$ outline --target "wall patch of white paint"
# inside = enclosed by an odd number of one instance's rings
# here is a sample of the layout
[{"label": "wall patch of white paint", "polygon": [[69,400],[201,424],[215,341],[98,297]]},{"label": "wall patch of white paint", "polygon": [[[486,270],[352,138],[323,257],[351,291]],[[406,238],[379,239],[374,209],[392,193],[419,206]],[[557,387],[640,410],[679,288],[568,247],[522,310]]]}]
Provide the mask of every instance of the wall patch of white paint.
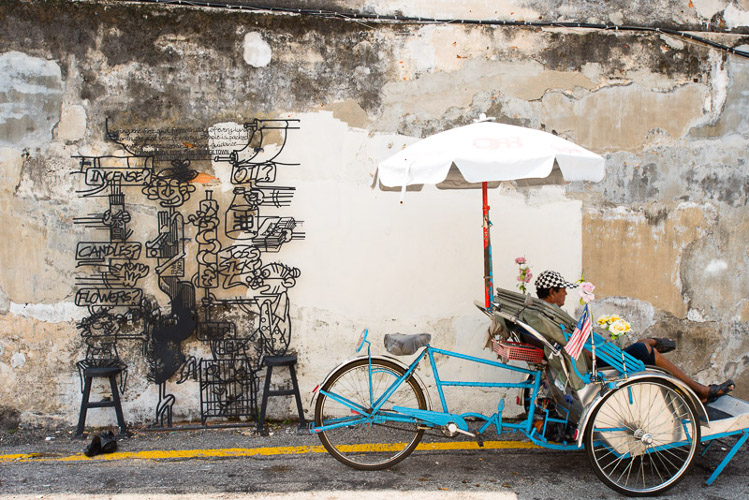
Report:
[{"label": "wall patch of white paint", "polygon": [[79,105],[66,106],[62,111],[61,118],[57,128],[57,135],[59,139],[72,142],[83,138],[86,130],[87,118],[85,108]]},{"label": "wall patch of white paint", "polygon": [[254,32],[248,32],[244,38],[244,59],[246,63],[254,67],[265,67],[271,62],[272,52],[270,45],[265,41],[260,33]]},{"label": "wall patch of white paint", "polygon": [[689,321],[698,322],[705,322],[707,321],[704,316],[699,310],[695,309],[689,309],[686,316]]},{"label": "wall patch of white paint", "polygon": [[11,366],[15,369],[21,368],[25,365],[26,361],[26,356],[22,353],[16,353],[12,356],[11,361]]},{"label": "wall patch of white paint", "polygon": [[733,28],[749,26],[749,13],[745,10],[741,9],[735,5],[729,5],[724,12],[724,17],[726,24],[729,28]]},{"label": "wall patch of white paint", "polygon": [[709,21],[715,14],[724,10],[729,3],[729,0],[692,0],[695,9],[698,14]]},{"label": "wall patch of white paint", "polygon": [[715,275],[720,273],[728,269],[728,265],[725,261],[718,259],[714,259],[709,262],[704,271],[708,274]]},{"label": "wall patch of white paint", "polygon": [[85,310],[77,306],[71,302],[61,302],[54,304],[22,304],[10,302],[9,313],[23,317],[51,323],[58,323],[82,319],[85,315]]},{"label": "wall patch of white paint", "polygon": [[434,44],[432,42],[432,36],[436,28],[433,26],[427,26],[419,29],[419,36],[413,38],[406,43],[406,50],[412,67],[407,67],[402,60],[399,64],[400,75],[401,79],[412,79],[414,74],[431,70],[436,65],[436,57]]},{"label": "wall patch of white paint", "polygon": [[[290,214],[303,214],[306,238],[302,244],[284,248],[285,261],[302,269],[302,277],[290,294],[295,307],[326,312],[337,323],[342,316],[364,326],[373,326],[376,322],[397,318],[395,329],[407,329],[410,321],[420,332],[426,317],[447,319],[474,313],[472,301],[482,296],[481,192],[476,190],[439,190],[431,186],[406,194],[404,205],[398,204],[400,192],[384,192],[372,187],[376,164],[416,138],[378,133],[372,137],[364,130],[352,129],[328,112],[294,115],[301,120],[301,127],[290,140],[282,156],[292,161],[302,158],[300,168],[279,168],[277,184],[297,187]],[[496,286],[514,288],[516,269],[513,258],[525,254],[537,271],[553,267],[571,276],[580,276],[582,202],[564,197],[562,188],[533,190],[532,202],[519,193],[496,190],[489,192],[496,234],[521,235],[494,247]],[[563,242],[553,256],[548,253],[546,243],[550,240]],[[325,335],[333,335],[334,326],[325,326]],[[332,144],[328,137],[338,138]]]},{"label": "wall patch of white paint", "polygon": [[51,140],[53,127],[59,122],[61,109],[63,88],[60,68],[55,62],[29,56],[20,52],[13,51],[0,55],[0,146],[7,146],[25,148],[39,146]]},{"label": "wall patch of white paint", "polygon": [[728,95],[728,88],[732,82],[728,72],[728,68],[721,56],[717,56],[711,53],[709,58],[713,64],[712,75],[710,82],[710,92],[706,95],[705,109],[709,114],[702,119],[698,124],[709,123],[715,119],[722,111]]}]

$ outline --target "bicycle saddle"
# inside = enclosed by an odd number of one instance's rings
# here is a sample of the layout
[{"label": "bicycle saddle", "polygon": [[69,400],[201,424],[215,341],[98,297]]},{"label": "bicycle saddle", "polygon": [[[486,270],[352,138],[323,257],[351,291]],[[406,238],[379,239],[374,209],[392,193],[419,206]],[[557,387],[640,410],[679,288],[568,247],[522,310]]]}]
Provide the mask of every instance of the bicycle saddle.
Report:
[{"label": "bicycle saddle", "polygon": [[384,337],[384,344],[387,351],[393,355],[400,356],[413,355],[421,348],[427,345],[431,339],[431,334],[424,333],[407,335],[409,334],[393,333],[395,334],[386,334]]}]

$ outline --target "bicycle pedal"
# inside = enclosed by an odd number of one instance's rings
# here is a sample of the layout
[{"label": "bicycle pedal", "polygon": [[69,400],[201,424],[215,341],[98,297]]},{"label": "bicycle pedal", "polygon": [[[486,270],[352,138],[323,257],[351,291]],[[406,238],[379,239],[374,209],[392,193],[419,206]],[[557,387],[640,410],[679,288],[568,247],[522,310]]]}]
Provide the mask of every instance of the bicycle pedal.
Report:
[{"label": "bicycle pedal", "polygon": [[477,435],[471,432],[460,429],[458,425],[452,422],[442,427],[442,431],[445,436],[450,437],[454,437],[460,434],[465,435],[471,437],[476,437]]}]

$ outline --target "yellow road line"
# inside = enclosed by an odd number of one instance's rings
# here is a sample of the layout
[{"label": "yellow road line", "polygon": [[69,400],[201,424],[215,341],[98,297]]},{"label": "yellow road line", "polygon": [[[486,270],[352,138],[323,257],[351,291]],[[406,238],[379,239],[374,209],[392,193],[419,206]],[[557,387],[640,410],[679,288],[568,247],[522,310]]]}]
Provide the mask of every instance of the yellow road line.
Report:
[{"label": "yellow road line", "polygon": [[[435,450],[478,450],[482,448],[475,442],[440,442],[438,443],[422,443],[418,445],[416,449],[428,451]],[[483,448],[488,449],[527,449],[542,448],[530,442],[510,441],[484,441]]]},{"label": "yellow road line", "polygon": [[[35,453],[0,455],[0,463],[49,462],[80,462],[100,460],[112,461],[129,459],[146,460],[175,459],[235,457],[286,455],[295,455],[327,452],[322,445],[314,446],[242,448],[178,450],[157,450],[134,452],[118,452],[89,458],[81,453],[73,455],[60,457],[51,457],[46,453]],[[421,443],[416,450],[431,451],[476,450],[481,449],[476,442],[441,442],[437,443]],[[509,441],[484,441],[484,449],[530,449],[539,447],[529,442]],[[351,445],[344,448],[346,452],[400,449],[398,444],[378,444],[376,445]]]}]

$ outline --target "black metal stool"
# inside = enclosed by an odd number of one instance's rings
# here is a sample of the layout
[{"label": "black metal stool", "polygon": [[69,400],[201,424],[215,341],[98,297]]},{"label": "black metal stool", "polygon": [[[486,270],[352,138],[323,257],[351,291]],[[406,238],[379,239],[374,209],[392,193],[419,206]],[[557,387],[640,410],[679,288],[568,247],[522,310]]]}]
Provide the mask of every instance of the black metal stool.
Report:
[{"label": "black metal stool", "polygon": [[[124,419],[119,393],[116,381],[116,377],[124,370],[124,366],[106,366],[102,367],[87,367],[83,369],[83,376],[85,380],[80,411],[79,419],[76,432],[76,436],[81,436],[83,432],[88,408],[114,407],[116,412],[117,420],[121,434],[127,435],[128,433]],[[93,379],[96,377],[108,377],[112,394],[112,400],[104,400],[96,402],[89,402],[90,393]]]},{"label": "black metal stool", "polygon": [[[303,411],[296,374],[295,366],[298,358],[294,355],[286,356],[269,356],[264,358],[264,363],[267,369],[262,398],[261,409],[257,427],[258,432],[262,435],[267,435],[268,431],[265,428],[265,420],[268,398],[272,396],[285,396],[294,395],[296,400],[297,408],[299,416],[299,426],[301,427],[306,424]],[[270,385],[272,373],[274,367],[288,367],[292,384],[292,389],[270,390]]]}]

